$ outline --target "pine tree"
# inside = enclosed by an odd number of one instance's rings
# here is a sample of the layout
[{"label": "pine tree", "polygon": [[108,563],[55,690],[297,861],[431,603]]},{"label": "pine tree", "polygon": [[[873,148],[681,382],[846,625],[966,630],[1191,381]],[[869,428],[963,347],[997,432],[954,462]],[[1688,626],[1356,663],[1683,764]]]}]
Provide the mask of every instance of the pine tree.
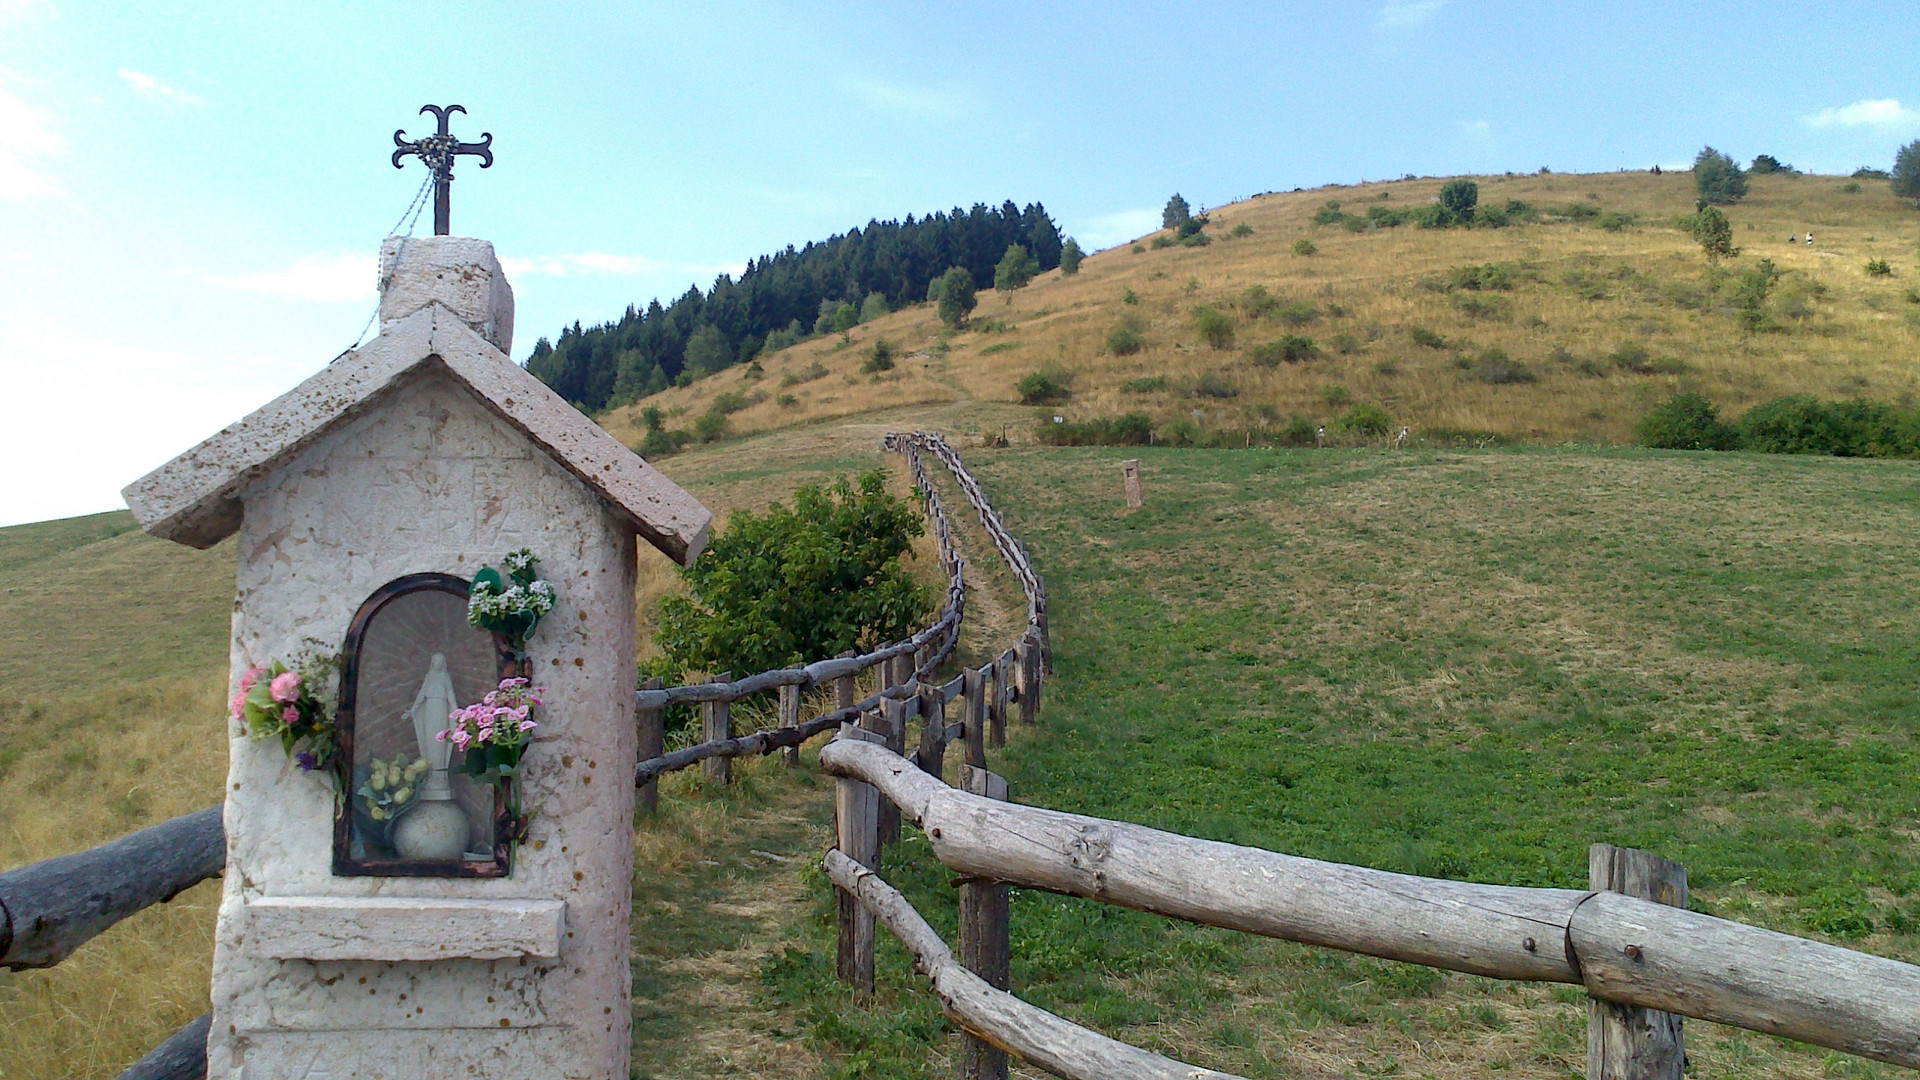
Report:
[{"label": "pine tree", "polygon": [[1916,139],[1900,148],[1896,155],[1890,178],[1892,191],[1897,197],[1920,200],[1920,139]]},{"label": "pine tree", "polygon": [[1747,195],[1748,184],[1746,175],[1730,157],[1708,146],[1701,150],[1694,161],[1693,172],[1700,199],[1715,205],[1730,205]]}]

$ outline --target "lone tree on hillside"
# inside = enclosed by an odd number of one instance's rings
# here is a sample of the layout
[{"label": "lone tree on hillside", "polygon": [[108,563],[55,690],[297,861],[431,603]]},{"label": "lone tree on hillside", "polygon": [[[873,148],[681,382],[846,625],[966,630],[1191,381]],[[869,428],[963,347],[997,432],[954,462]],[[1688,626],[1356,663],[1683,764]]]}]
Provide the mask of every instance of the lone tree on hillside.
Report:
[{"label": "lone tree on hillside", "polygon": [[1180,194],[1176,193],[1170,199],[1163,210],[1162,227],[1178,231],[1191,220],[1190,207]]},{"label": "lone tree on hillside", "polygon": [[1920,138],[1903,146],[1897,153],[1890,178],[1892,192],[1898,197],[1920,200]]},{"label": "lone tree on hillside", "polygon": [[1439,199],[1441,205],[1453,219],[1463,222],[1471,222],[1474,216],[1478,197],[1477,183],[1467,179],[1454,179],[1444,185],[1440,192]]},{"label": "lone tree on hillside", "polygon": [[1749,168],[1749,173],[1756,175],[1780,173],[1786,173],[1790,174],[1795,171],[1792,166],[1784,164],[1771,154],[1760,154],[1754,158]]},{"label": "lone tree on hillside", "polygon": [[1727,205],[1738,201],[1747,194],[1748,184],[1746,175],[1729,156],[1718,151],[1709,146],[1700,151],[1693,164],[1693,172],[1700,200],[1716,205]]},{"label": "lone tree on hillside", "polygon": [[1061,255],[1060,266],[1063,276],[1072,276],[1078,273],[1084,254],[1075,240],[1070,237],[1065,241]]},{"label": "lone tree on hillside", "polygon": [[1011,244],[995,268],[994,287],[1010,303],[1014,291],[1027,285],[1039,272],[1039,264],[1025,248],[1017,244]]},{"label": "lone tree on hillside", "polygon": [[961,267],[952,267],[934,282],[930,290],[941,321],[951,328],[958,329],[964,324],[967,316],[977,305],[974,283],[968,271]]},{"label": "lone tree on hillside", "polygon": [[1732,230],[1729,222],[1723,213],[1703,200],[1689,224],[1691,233],[1702,247],[1710,262],[1717,262],[1720,258],[1729,257],[1738,253],[1732,242]]}]

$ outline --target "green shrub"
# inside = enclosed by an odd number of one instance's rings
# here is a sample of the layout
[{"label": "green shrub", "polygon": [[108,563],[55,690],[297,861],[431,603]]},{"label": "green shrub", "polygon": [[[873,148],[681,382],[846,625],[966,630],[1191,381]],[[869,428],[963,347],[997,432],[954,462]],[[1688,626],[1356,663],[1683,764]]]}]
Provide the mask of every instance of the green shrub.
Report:
[{"label": "green shrub", "polygon": [[1291,327],[1301,327],[1307,325],[1320,317],[1321,312],[1310,304],[1298,301],[1277,307],[1274,312],[1280,321]]},{"label": "green shrub", "polygon": [[1867,261],[1865,265],[1865,272],[1870,276],[1878,277],[1892,275],[1891,265],[1885,259],[1873,259]]},{"label": "green shrub", "polygon": [[1614,211],[1609,211],[1601,214],[1597,223],[1602,230],[1612,232],[1620,232],[1634,223],[1633,215]]},{"label": "green shrub", "polygon": [[1634,374],[1649,375],[1669,375],[1685,373],[1687,365],[1678,358],[1656,358],[1643,346],[1637,343],[1627,342],[1617,347],[1608,357],[1615,368]]},{"label": "green shrub", "polygon": [[1392,417],[1379,403],[1365,402],[1356,405],[1336,420],[1335,426],[1338,431],[1365,437],[1377,437],[1385,435],[1392,427]]},{"label": "green shrub", "polygon": [[1328,342],[1334,351],[1342,355],[1351,355],[1361,351],[1362,345],[1358,338],[1352,333],[1343,331],[1332,336]]},{"label": "green shrub", "polygon": [[1857,194],[1861,192],[1862,188],[1858,182],[1854,181],[1849,181],[1840,187],[1841,192],[1847,194]]},{"label": "green shrub", "polygon": [[887,371],[894,368],[895,348],[886,338],[878,338],[869,349],[867,357],[860,370],[869,374]]},{"label": "green shrub", "polygon": [[1254,231],[1250,226],[1244,223],[1236,224],[1228,234],[1230,238],[1238,239],[1253,235]]},{"label": "green shrub", "polygon": [[864,299],[859,310],[859,322],[864,324],[889,314],[891,309],[884,294],[876,291],[868,294]]},{"label": "green shrub", "polygon": [[776,405],[781,408],[791,408],[797,405],[798,400],[794,395],[786,393],[781,393],[775,399]]},{"label": "green shrub", "polygon": [[1693,450],[1732,450],[1738,446],[1739,436],[1733,427],[1721,420],[1713,403],[1702,394],[1682,391],[1656,407],[1638,423],[1636,430],[1639,445],[1653,448]]},{"label": "green shrub", "polygon": [[1190,394],[1195,397],[1213,399],[1229,399],[1237,397],[1240,392],[1238,387],[1223,375],[1215,372],[1207,372],[1197,378],[1190,390]]},{"label": "green shrub", "polygon": [[1509,314],[1508,301],[1499,297],[1474,294],[1455,294],[1448,299],[1454,309],[1471,318],[1494,319],[1506,319]]},{"label": "green shrub", "polygon": [[1346,216],[1341,209],[1341,204],[1337,201],[1329,201],[1317,212],[1313,220],[1315,225],[1338,225]]},{"label": "green shrub", "polygon": [[1070,393],[1064,383],[1047,372],[1035,371],[1020,378],[1014,386],[1021,402],[1028,405],[1043,405],[1056,404],[1067,399]]},{"label": "green shrub", "polygon": [[730,426],[727,414],[716,409],[708,411],[696,418],[693,429],[693,436],[703,443],[715,442],[726,434]]},{"label": "green shrub", "polygon": [[1345,387],[1337,384],[1324,387],[1320,395],[1323,402],[1330,407],[1341,408],[1351,405],[1354,401],[1351,392]]},{"label": "green shrub", "polygon": [[1447,342],[1440,334],[1423,327],[1415,326],[1410,329],[1410,336],[1413,343],[1419,346],[1435,349],[1443,349],[1447,346]]},{"label": "green shrub", "polygon": [[1112,328],[1105,337],[1106,350],[1116,356],[1128,356],[1139,352],[1146,347],[1146,340],[1134,326],[1123,323]]},{"label": "green shrub", "polygon": [[715,396],[710,402],[709,410],[722,416],[741,411],[748,407],[751,403],[740,391],[728,391]]},{"label": "green shrub", "polygon": [[1439,195],[1440,205],[1455,219],[1462,222],[1472,222],[1475,213],[1478,197],[1478,186],[1474,181],[1461,178],[1449,181],[1443,186]]},{"label": "green shrub", "polygon": [[1239,303],[1242,310],[1249,319],[1260,319],[1272,313],[1281,306],[1281,302],[1270,294],[1264,286],[1256,284],[1248,288],[1243,294]]},{"label": "green shrub", "polygon": [[1203,341],[1213,350],[1224,350],[1233,348],[1235,338],[1235,327],[1232,319],[1222,312],[1210,306],[1200,306],[1193,309],[1194,326]]},{"label": "green shrub", "polygon": [[1498,206],[1485,206],[1477,209],[1473,221],[1474,227],[1485,228],[1500,228],[1507,227],[1511,222],[1503,207]]},{"label": "green shrub", "polygon": [[1469,374],[1474,380],[1491,385],[1510,385],[1530,383],[1536,381],[1536,375],[1522,362],[1511,359],[1504,351],[1494,348],[1485,351],[1469,365]]},{"label": "green shrub", "polygon": [[1211,235],[1197,231],[1181,237],[1178,241],[1179,246],[1194,247],[1203,247],[1209,245],[1212,241]]},{"label": "green shrub", "polygon": [[1271,368],[1283,363],[1298,363],[1310,360],[1319,355],[1319,349],[1311,336],[1289,334],[1271,342],[1253,347],[1247,354],[1249,359],[1257,365]]},{"label": "green shrub", "polygon": [[1391,228],[1400,226],[1408,222],[1409,212],[1376,205],[1368,208],[1367,213],[1367,224],[1373,228]]},{"label": "green shrub", "polygon": [[1084,258],[1084,253],[1075,239],[1069,237],[1065,242],[1060,257],[1059,267],[1063,276],[1074,276],[1079,272],[1080,266]]},{"label": "green shrub", "polygon": [[1121,296],[1122,303],[1128,305],[1137,305],[1139,302],[1139,298],[1136,292],[1129,287],[1124,290]]},{"label": "green shrub", "polygon": [[1101,418],[1080,422],[1065,422],[1057,424],[1044,420],[1039,423],[1036,433],[1038,441],[1050,445],[1146,445],[1153,441],[1154,433],[1150,419],[1140,413],[1128,413],[1116,418]]},{"label": "green shrub", "polygon": [[877,470],[860,477],[857,486],[842,478],[826,489],[810,484],[796,491],[791,509],[777,502],[763,514],[739,509],[684,575],[689,595],[663,599],[657,640],[663,653],[682,669],[756,671],[811,661],[850,649],[864,650],[912,634],[932,607],[932,595],[900,565],[925,527],[918,507],[886,492],[885,474]]},{"label": "green shrub", "polygon": [[1163,376],[1149,376],[1124,381],[1119,385],[1122,392],[1133,394],[1143,394],[1156,392],[1164,390],[1167,385],[1167,378]]},{"label": "green shrub", "polygon": [[1738,423],[1743,448],[1768,453],[1821,454],[1850,457],[1920,457],[1920,417],[1912,410],[1866,400],[1827,402],[1808,396],[1792,396],[1771,400],[1748,411]]},{"label": "green shrub", "polygon": [[1292,253],[1296,256],[1311,256],[1317,253],[1317,246],[1309,239],[1303,237],[1296,240],[1292,246]]}]

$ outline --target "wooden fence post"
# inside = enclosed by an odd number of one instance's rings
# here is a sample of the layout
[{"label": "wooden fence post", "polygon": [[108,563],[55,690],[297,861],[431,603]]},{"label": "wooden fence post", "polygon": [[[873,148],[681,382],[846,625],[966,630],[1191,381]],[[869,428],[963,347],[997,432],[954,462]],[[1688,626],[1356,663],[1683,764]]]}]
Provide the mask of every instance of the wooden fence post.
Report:
[{"label": "wooden fence post", "polygon": [[[835,692],[835,710],[851,708],[856,702],[856,684],[857,674],[850,673],[836,678],[834,682]],[[852,658],[858,654],[851,649],[841,654],[841,658]]]},{"label": "wooden fence post", "polygon": [[[897,754],[905,756],[905,730],[907,718],[907,708],[905,699],[886,698],[881,701],[881,731],[887,748]],[[879,813],[881,844],[898,844],[900,838],[901,822],[898,807],[889,801],[882,800]]]},{"label": "wooden fence post", "polygon": [[[871,869],[877,869],[880,859],[878,810],[882,802],[877,789],[859,780],[837,778],[835,795],[836,847],[847,857]],[[870,997],[874,990],[874,918],[852,894],[836,889],[837,938],[837,973],[840,980],[854,987],[857,996]],[[880,743],[884,741],[878,733],[843,723],[837,738]]]},{"label": "wooden fence post", "polygon": [[[638,759],[644,761],[660,756],[664,751],[664,708],[639,709],[636,714],[638,732]],[[641,813],[652,815],[658,809],[658,781],[655,777],[640,785],[636,793],[636,809]],[[640,690],[658,690],[664,688],[664,680],[658,677],[645,680]]]},{"label": "wooden fence post", "polygon": [[943,778],[946,735],[945,703],[940,688],[923,682],[919,691],[919,711],[923,726],[920,745],[917,756],[922,770],[937,778]]},{"label": "wooden fence post", "polygon": [[[1010,887],[1005,884],[970,878],[959,887],[959,935],[960,959],[965,966],[998,990],[1010,990]],[[1009,1073],[1006,1052],[972,1035],[963,1035],[960,1075],[968,1080],[1006,1080]],[[963,770],[963,787],[969,793],[1002,801],[1009,797],[1006,779],[982,769],[969,766]]]},{"label": "wooden fence post", "polygon": [[[1662,1011],[1593,999],[1589,1003],[1588,1060],[1588,1080],[1682,1080],[1685,1059],[1682,1017]],[[1687,873],[1681,865],[1648,853],[1601,843],[1590,846],[1589,861],[1590,887],[1684,908],[1687,900]]]},{"label": "wooden fence post", "polygon": [[[800,721],[802,689],[797,683],[779,687],[779,728],[798,728]],[[800,759],[800,749],[798,745],[782,748],[780,755],[783,765],[790,768],[798,766]]]},{"label": "wooden fence post", "polygon": [[1127,506],[1131,509],[1137,509],[1143,507],[1144,499],[1140,471],[1140,463],[1138,459],[1130,459],[1122,462],[1123,484]]},{"label": "wooden fence post", "polygon": [[1004,653],[992,662],[992,685],[989,700],[989,743],[995,747],[1004,747],[1006,743],[1006,723],[1010,684],[1010,656]]},{"label": "wooden fence post", "polygon": [[[708,743],[732,738],[730,702],[726,701],[702,702],[703,738]],[[716,755],[703,760],[703,773],[707,779],[724,784],[731,783],[730,758]],[[724,672],[708,680],[712,683],[731,683],[731,672]]]},{"label": "wooden fence post", "polygon": [[984,769],[986,765],[986,692],[987,670],[968,668],[963,674],[963,718],[967,765]]},{"label": "wooden fence post", "polygon": [[1020,640],[1015,649],[1016,679],[1018,690],[1019,719],[1022,725],[1030,725],[1036,722],[1039,695],[1038,660],[1037,651],[1033,645],[1033,634],[1030,632]]}]

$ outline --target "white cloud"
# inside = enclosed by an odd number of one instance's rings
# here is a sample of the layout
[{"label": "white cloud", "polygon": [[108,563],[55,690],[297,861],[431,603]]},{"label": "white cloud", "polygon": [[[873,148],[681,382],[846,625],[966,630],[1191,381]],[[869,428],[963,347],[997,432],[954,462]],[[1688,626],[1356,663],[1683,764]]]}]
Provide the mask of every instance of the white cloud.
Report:
[{"label": "white cloud", "polygon": [[1905,106],[1896,98],[1864,99],[1838,108],[1828,108],[1803,119],[1807,125],[1817,129],[1835,127],[1920,127],[1920,112]]},{"label": "white cloud", "polygon": [[1098,251],[1137,239],[1161,228],[1161,210],[1142,208],[1115,212],[1094,218],[1078,230],[1076,237],[1087,251]]},{"label": "white cloud", "polygon": [[211,284],[237,290],[319,302],[351,302],[370,303],[376,299],[377,257],[371,254],[337,253],[299,257],[287,268],[244,275],[209,275],[206,280]]},{"label": "white cloud", "polygon": [[60,190],[57,180],[46,168],[47,160],[67,154],[68,143],[54,128],[54,118],[51,113],[32,104],[5,88],[14,83],[31,85],[29,81],[9,71],[0,71],[0,201],[19,202],[36,196],[54,193]]},{"label": "white cloud", "polygon": [[181,90],[154,76],[121,67],[117,73],[136,93],[143,97],[172,104],[191,106],[205,105],[204,99],[192,92]]},{"label": "white cloud", "polygon": [[842,80],[843,87],[871,107],[882,110],[915,114],[926,117],[948,119],[961,117],[972,109],[971,97],[963,92],[912,87],[866,77],[847,77]]},{"label": "white cloud", "polygon": [[1374,22],[1376,30],[1385,33],[1402,33],[1416,29],[1430,22],[1445,5],[1446,0],[1388,0],[1376,14]]},{"label": "white cloud", "polygon": [[1459,125],[1462,134],[1471,139],[1480,140],[1487,140],[1491,138],[1492,134],[1490,123],[1484,120],[1471,120],[1469,121],[1461,121]]}]

